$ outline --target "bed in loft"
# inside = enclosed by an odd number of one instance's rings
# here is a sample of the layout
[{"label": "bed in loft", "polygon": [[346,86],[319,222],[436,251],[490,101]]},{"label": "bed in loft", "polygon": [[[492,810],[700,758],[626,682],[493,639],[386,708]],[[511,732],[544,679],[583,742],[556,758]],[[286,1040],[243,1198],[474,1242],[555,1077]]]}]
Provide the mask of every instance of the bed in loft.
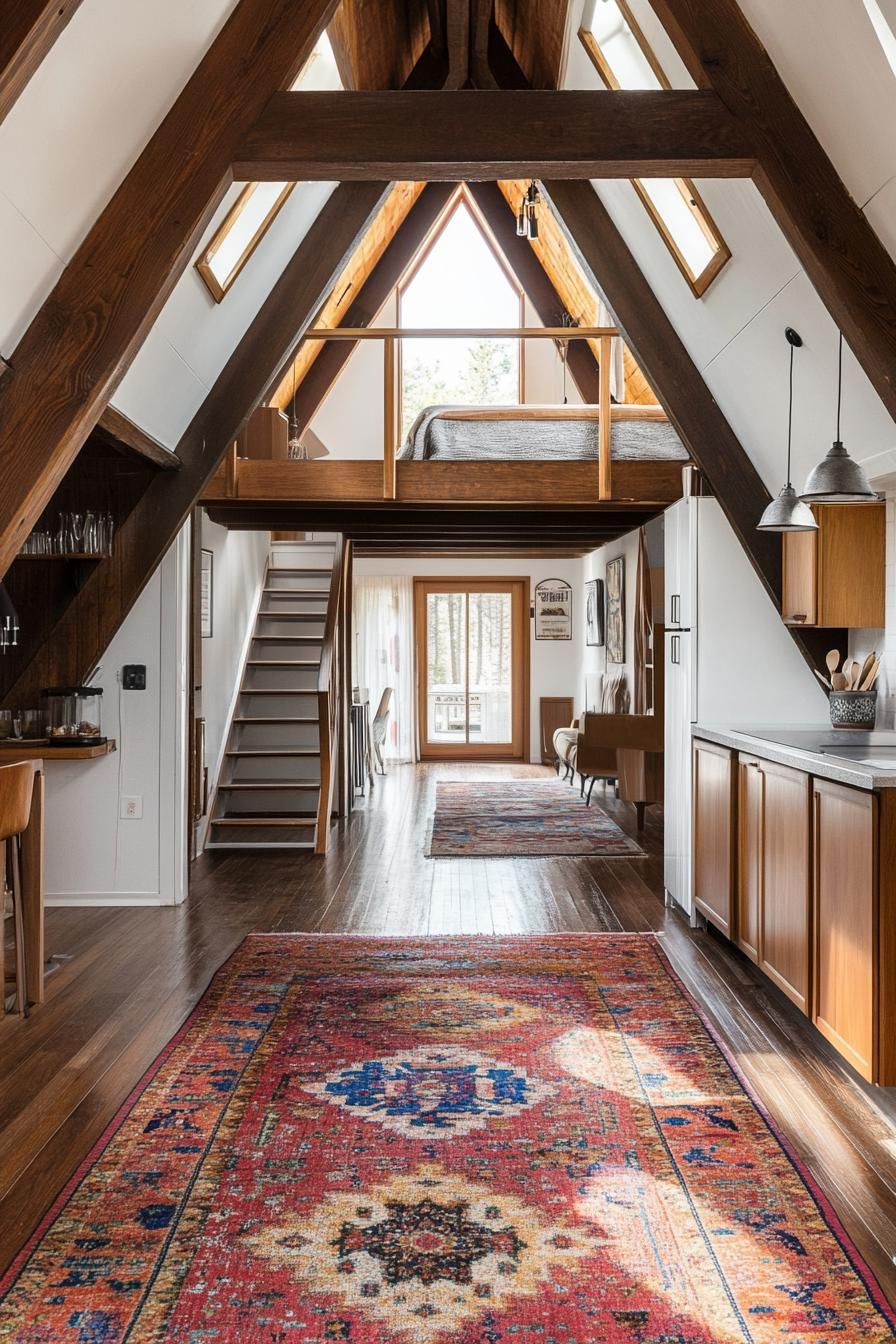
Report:
[{"label": "bed in loft", "polygon": [[[431,406],[423,410],[414,423],[398,455],[398,461],[519,461],[542,462],[599,460],[599,411],[597,406],[545,406],[523,405],[500,407]],[[611,415],[611,458],[613,462],[640,462],[647,461],[686,462],[689,454],[660,407],[614,405]]]}]

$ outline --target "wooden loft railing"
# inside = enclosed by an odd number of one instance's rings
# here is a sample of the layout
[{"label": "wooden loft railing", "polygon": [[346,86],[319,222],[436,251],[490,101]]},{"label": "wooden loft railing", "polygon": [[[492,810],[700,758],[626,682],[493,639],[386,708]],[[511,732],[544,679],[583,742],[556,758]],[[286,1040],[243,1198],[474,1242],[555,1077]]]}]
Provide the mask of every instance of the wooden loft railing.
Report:
[{"label": "wooden loft railing", "polygon": [[327,854],[335,790],[347,744],[343,741],[341,707],[346,690],[342,652],[344,641],[341,636],[347,610],[347,549],[341,534],[337,539],[334,553],[318,678],[318,711],[320,754],[320,786],[315,834],[315,855]]},{"label": "wooden loft railing", "polygon": [[383,344],[384,414],[383,499],[397,499],[398,404],[395,393],[396,361],[396,342],[403,340],[438,339],[469,339],[520,340],[543,339],[566,343],[572,340],[586,340],[599,345],[599,402],[596,411],[599,425],[598,498],[606,501],[612,498],[611,415],[601,414],[602,407],[611,407],[610,378],[613,339],[620,335],[616,327],[434,328],[344,328],[313,328],[306,333],[307,340],[379,341]]},{"label": "wooden loft railing", "polygon": [[[361,505],[394,502],[414,506],[483,505],[541,507],[552,505],[621,507],[631,503],[659,509],[681,497],[683,461],[669,458],[641,458],[612,462],[611,445],[612,423],[623,421],[667,421],[661,406],[613,405],[610,393],[611,346],[618,333],[616,327],[463,328],[309,328],[306,340],[379,341],[384,345],[383,459],[328,458],[320,461],[240,459],[235,443],[201,497],[206,507],[237,501],[242,505],[312,504],[316,502]],[[397,460],[399,434],[396,376],[397,342],[406,339],[446,339],[450,338],[587,341],[601,350],[598,406],[512,407],[480,413],[528,420],[582,417],[590,412],[598,422],[598,459],[539,460]],[[475,418],[478,409],[460,409],[446,413]]]}]

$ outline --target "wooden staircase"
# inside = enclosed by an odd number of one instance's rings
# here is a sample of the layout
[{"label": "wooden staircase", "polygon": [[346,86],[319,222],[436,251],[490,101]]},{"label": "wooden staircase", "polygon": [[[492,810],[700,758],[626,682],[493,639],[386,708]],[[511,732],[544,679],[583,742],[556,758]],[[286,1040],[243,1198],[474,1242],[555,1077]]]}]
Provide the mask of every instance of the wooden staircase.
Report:
[{"label": "wooden staircase", "polygon": [[338,737],[341,663],[339,634],[344,606],[344,550],[340,539],[333,548],[332,566],[320,567],[320,547],[315,547],[316,563],[304,569],[269,565],[213,801],[206,844],[207,849],[303,849],[326,853],[332,809]]}]

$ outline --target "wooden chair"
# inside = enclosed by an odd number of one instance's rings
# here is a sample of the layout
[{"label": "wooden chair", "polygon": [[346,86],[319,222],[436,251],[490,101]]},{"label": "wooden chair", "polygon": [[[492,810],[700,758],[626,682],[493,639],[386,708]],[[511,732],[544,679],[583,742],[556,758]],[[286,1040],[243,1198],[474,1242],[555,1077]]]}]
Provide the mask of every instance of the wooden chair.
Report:
[{"label": "wooden chair", "polygon": [[373,752],[381,774],[385,775],[385,770],[382,752],[382,747],[385,741],[388,721],[394,691],[392,687],[386,687],[383,692],[374,718],[371,727],[371,743]]},{"label": "wooden chair", "polygon": [[0,767],[0,841],[3,845],[4,915],[7,903],[7,876],[11,883],[12,914],[15,935],[16,979],[15,1008],[24,1017],[28,1017],[28,999],[26,943],[27,932],[24,919],[20,854],[22,833],[28,828],[31,814],[35,769],[35,762],[23,762]]}]

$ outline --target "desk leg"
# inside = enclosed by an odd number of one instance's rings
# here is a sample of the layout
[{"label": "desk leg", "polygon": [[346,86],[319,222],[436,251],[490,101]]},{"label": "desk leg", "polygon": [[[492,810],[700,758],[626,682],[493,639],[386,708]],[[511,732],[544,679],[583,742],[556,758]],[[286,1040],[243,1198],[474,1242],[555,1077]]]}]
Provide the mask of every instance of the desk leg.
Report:
[{"label": "desk leg", "polygon": [[44,774],[40,772],[35,774],[29,825],[22,835],[22,863],[23,909],[27,963],[26,970],[30,1001],[39,1003],[44,1001],[44,967],[45,955],[44,932],[44,848],[43,839],[44,817]]}]

